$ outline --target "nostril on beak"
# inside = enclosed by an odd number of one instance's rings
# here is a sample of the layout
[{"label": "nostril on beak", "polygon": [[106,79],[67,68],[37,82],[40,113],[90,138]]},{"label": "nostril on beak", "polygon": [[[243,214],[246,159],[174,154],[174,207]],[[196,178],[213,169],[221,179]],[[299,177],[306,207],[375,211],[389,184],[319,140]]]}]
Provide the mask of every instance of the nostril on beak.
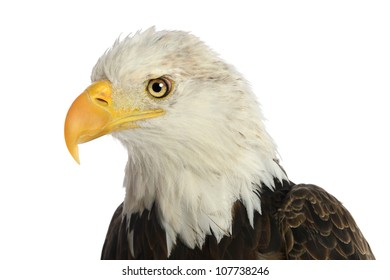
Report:
[{"label": "nostril on beak", "polygon": [[99,98],[95,98],[95,100],[98,104],[103,106],[107,106],[109,105],[108,101],[104,100],[106,99]]}]

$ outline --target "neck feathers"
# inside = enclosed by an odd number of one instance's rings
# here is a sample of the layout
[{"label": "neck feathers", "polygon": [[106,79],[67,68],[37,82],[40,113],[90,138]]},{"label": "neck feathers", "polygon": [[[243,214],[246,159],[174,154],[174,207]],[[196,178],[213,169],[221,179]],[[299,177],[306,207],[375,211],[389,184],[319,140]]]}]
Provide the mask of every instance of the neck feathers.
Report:
[{"label": "neck feathers", "polygon": [[[186,149],[181,150],[179,144],[170,156],[166,150],[156,147],[145,150],[132,147],[125,173],[126,197],[124,203],[124,213],[128,218],[134,213],[141,213],[145,210],[149,210],[155,205],[160,224],[166,233],[166,239],[169,254],[178,237],[182,243],[191,248],[201,248],[207,235],[214,235],[218,242],[225,236],[230,236],[232,229],[232,208],[236,201],[241,201],[246,208],[249,221],[253,227],[253,217],[255,212],[261,213],[260,197],[262,184],[271,189],[274,187],[274,178],[287,181],[287,177],[275,161],[262,152],[244,149],[235,155],[230,155],[230,160],[222,160],[227,156],[227,151],[222,152],[219,159],[215,153],[204,160],[194,150],[192,154]],[[180,161],[181,156],[185,158],[187,162]]]}]

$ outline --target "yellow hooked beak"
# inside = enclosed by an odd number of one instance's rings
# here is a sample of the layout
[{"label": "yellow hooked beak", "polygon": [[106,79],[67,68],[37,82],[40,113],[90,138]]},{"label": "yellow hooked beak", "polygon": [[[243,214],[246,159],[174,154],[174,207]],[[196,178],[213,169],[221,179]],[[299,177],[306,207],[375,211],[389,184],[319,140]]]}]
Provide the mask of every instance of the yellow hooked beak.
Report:
[{"label": "yellow hooked beak", "polygon": [[87,88],[82,94],[78,96],[69,109],[66,117],[64,131],[65,140],[68,150],[75,160],[79,163],[78,144],[84,143],[109,133],[120,130],[138,127],[135,121],[161,116],[165,112],[161,109],[141,111],[136,108],[114,108],[112,98],[112,86],[110,82],[106,80],[102,80],[94,83]]}]

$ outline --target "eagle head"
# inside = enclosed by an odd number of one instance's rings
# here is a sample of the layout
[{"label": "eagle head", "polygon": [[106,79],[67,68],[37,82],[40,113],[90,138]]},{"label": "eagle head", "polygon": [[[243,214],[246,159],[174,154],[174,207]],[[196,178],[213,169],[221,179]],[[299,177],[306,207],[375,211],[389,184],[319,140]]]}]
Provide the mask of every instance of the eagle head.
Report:
[{"label": "eagle head", "polygon": [[274,178],[285,179],[285,175],[275,161],[277,154],[274,142],[265,130],[262,114],[255,97],[244,77],[196,37],[188,33],[179,31],[159,31],[152,28],[116,41],[113,46],[102,55],[94,67],[91,75],[92,83],[71,105],[65,121],[65,139],[68,148],[75,160],[79,162],[78,145],[106,134],[111,134],[122,142],[128,152],[128,162],[125,169],[124,186],[126,190],[124,205],[124,214],[130,214],[157,207],[161,226],[166,230],[168,247],[173,245],[179,237],[188,247],[202,246],[206,235],[213,234],[218,240],[231,233],[232,206],[239,199],[246,207],[249,220],[253,219],[254,211],[261,212],[259,198],[262,183],[272,189]]}]

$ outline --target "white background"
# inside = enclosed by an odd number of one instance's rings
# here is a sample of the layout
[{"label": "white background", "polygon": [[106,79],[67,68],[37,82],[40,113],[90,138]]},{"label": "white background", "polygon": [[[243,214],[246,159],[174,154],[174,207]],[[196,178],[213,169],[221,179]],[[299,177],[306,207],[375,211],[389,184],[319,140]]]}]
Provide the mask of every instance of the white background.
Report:
[{"label": "white background", "polygon": [[378,259],[385,260],[389,251],[388,234],[389,145],[390,43],[390,9],[387,1],[198,1],[35,1],[3,1],[0,5],[0,64],[1,100],[0,119],[1,125],[0,166],[0,239],[1,273],[8,274],[7,279],[30,275],[49,279],[58,271],[56,278],[75,272],[79,275],[98,274],[85,268],[82,264],[98,260],[109,222],[114,211],[123,198],[122,180],[126,157],[125,150],[110,135],[80,146],[81,166],[77,165],[68,153],[63,138],[63,124],[67,110],[74,98],[88,86],[91,69],[98,58],[120,34],[125,35],[154,25],[159,29],[176,29],[189,31],[198,36],[243,73],[250,82],[262,106],[269,131],[278,144],[283,165],[292,181],[318,184],[337,197],[352,213]]}]

